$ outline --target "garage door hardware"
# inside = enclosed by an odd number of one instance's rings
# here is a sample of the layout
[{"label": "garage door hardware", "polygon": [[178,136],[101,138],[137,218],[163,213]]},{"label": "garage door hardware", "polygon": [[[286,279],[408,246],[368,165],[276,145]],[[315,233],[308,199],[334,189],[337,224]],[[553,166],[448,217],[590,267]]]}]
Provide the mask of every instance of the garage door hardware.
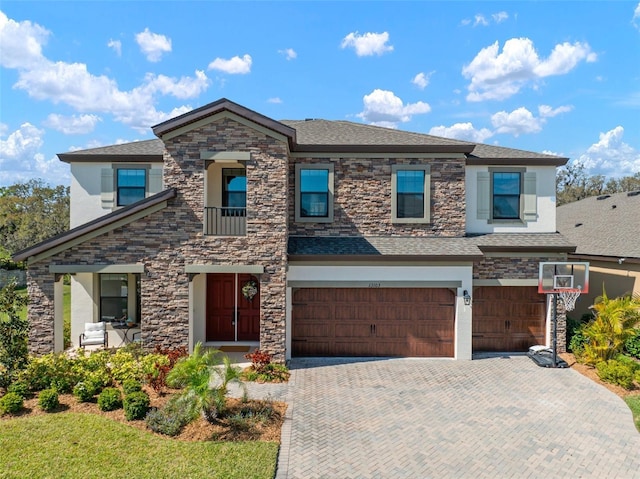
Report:
[{"label": "garage door hardware", "polygon": [[371,335],[376,335],[376,326],[375,324],[371,324],[370,327],[370,331]]}]

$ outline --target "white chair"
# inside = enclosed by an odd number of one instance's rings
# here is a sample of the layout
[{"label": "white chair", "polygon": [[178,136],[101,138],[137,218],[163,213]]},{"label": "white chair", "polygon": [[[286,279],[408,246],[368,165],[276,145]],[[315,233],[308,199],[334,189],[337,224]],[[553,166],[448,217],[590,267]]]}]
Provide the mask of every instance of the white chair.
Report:
[{"label": "white chair", "polygon": [[79,337],[79,345],[81,348],[87,345],[102,345],[107,348],[108,344],[108,335],[106,329],[106,322],[98,322],[96,323],[85,323],[85,331]]}]

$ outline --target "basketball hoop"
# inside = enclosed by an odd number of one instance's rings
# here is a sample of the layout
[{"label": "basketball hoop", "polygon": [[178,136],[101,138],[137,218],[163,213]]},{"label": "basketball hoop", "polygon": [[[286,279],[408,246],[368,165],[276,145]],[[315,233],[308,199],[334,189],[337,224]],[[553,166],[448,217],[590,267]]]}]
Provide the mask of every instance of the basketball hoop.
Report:
[{"label": "basketball hoop", "polygon": [[570,311],[574,310],[576,301],[581,294],[581,290],[580,289],[576,290],[564,290],[559,292],[558,295],[562,301],[564,305],[566,311]]}]

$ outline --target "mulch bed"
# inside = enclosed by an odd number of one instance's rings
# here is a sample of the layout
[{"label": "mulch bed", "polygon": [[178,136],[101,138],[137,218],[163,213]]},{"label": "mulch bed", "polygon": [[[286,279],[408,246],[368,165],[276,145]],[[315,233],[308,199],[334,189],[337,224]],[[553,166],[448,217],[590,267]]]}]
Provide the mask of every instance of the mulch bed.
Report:
[{"label": "mulch bed", "polygon": [[[219,418],[213,423],[207,422],[204,418],[200,417],[185,427],[180,434],[172,439],[187,441],[266,441],[279,442],[281,429],[287,405],[282,402],[270,401],[269,404],[273,410],[269,421],[251,423],[250,427],[239,428],[227,418],[247,407],[264,405],[264,401],[252,400],[243,403],[240,399],[228,398],[227,403],[228,410],[224,418]],[[54,413],[74,412],[99,415],[166,438],[166,436],[155,433],[147,428],[144,420],[126,421],[123,409],[106,412],[99,410],[95,398],[93,402],[81,403],[71,394],[61,394],[59,398],[60,406]],[[36,416],[50,414],[41,410],[38,405],[37,396],[24,401],[25,409],[16,415],[8,415],[0,416],[0,421],[20,417]],[[158,394],[152,389],[145,386],[144,390],[149,394],[152,407],[161,408],[176,391],[170,391],[164,394]]]}]

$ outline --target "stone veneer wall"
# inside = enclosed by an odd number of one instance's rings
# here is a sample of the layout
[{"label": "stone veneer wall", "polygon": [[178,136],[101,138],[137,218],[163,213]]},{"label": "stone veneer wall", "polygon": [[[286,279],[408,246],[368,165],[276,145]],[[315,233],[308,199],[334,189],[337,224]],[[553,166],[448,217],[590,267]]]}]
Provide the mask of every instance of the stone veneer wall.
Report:
[{"label": "stone veneer wall", "polygon": [[29,340],[29,351],[33,354],[43,354],[54,351],[54,287],[55,275],[48,272],[48,262],[40,262],[29,267],[27,274],[28,295],[29,299],[27,313],[30,321]]},{"label": "stone veneer wall", "polygon": [[[539,276],[539,262],[560,261],[559,257],[518,257],[515,253],[513,257],[486,257],[480,261],[474,263],[473,270],[473,279],[533,279],[537,280]],[[559,300],[557,312],[557,348],[558,352],[566,352],[566,311]]]},{"label": "stone veneer wall", "polygon": [[[263,265],[265,273],[260,276],[261,298],[261,349],[271,353],[276,361],[285,361],[285,278],[287,255],[287,145],[275,139],[228,119],[222,119],[167,141],[164,157],[164,187],[174,187],[179,191],[167,208],[51,257],[30,267],[30,287],[44,300],[41,306],[32,306],[29,312],[33,330],[30,348],[33,353],[49,352],[53,347],[53,275],[48,273],[48,264],[110,264],[143,263],[146,271],[141,280],[141,327],[143,344],[151,350],[157,345],[165,348],[188,346],[189,278],[185,270],[186,264]],[[200,157],[200,150],[217,151],[251,151],[251,160],[247,162],[247,235],[240,237],[205,236],[203,232],[204,162]]]},{"label": "stone veneer wall", "polygon": [[[463,236],[465,232],[465,160],[456,158],[440,159],[382,158],[363,159],[359,158],[295,158],[289,160],[289,195],[291,199],[289,211],[289,230],[291,235],[309,236],[317,234],[333,236],[355,236],[359,235],[374,236],[431,236],[450,237]],[[391,166],[397,164],[430,164],[431,184],[431,222],[427,224],[392,224],[391,219]],[[334,163],[334,221],[330,223],[296,223],[294,214],[295,182],[295,164],[321,164]]]}]

